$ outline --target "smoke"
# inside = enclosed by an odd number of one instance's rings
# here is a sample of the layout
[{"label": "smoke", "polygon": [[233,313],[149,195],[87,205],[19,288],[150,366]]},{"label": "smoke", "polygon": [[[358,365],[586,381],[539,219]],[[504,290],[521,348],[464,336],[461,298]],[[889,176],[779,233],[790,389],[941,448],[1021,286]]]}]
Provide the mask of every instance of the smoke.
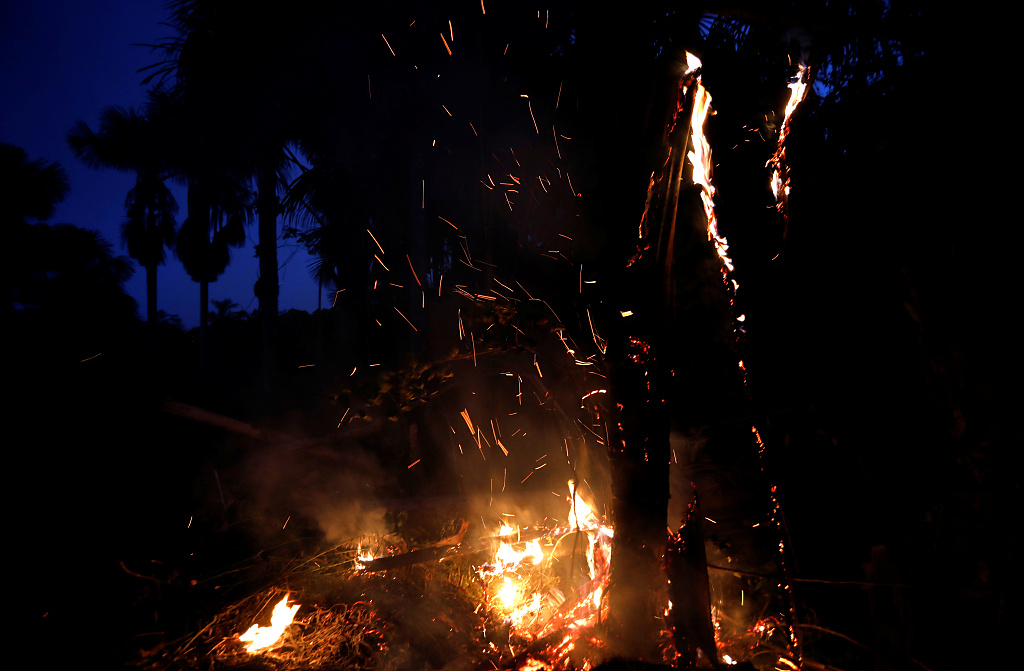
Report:
[{"label": "smoke", "polygon": [[341,445],[320,445],[290,449],[272,446],[250,450],[242,462],[239,477],[249,506],[267,533],[279,531],[284,524],[293,525],[296,532],[319,532],[328,543],[342,544],[368,534],[382,534],[387,531],[386,510],[380,503],[395,480],[382,469],[376,456],[358,445],[349,443]]}]

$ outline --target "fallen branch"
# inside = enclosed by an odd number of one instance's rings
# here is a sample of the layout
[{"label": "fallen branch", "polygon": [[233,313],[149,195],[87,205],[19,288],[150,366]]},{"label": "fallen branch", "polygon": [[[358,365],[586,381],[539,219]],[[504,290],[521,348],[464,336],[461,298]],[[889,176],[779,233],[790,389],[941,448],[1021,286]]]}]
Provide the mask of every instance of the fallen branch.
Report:
[{"label": "fallen branch", "polygon": [[[832,585],[851,585],[865,587],[891,587],[912,588],[916,586],[911,584],[899,583],[889,583],[845,580],[835,580],[804,578],[790,578],[790,582],[827,584]],[[773,575],[763,574],[740,570],[733,568],[708,564],[708,568],[714,570],[752,577],[763,578],[775,578],[778,576]]]},{"label": "fallen branch", "polygon": [[[457,533],[427,546],[397,555],[376,558],[361,563],[363,570],[372,572],[392,569],[421,563],[457,554],[462,555],[469,553],[458,553],[469,525],[468,521],[463,520]],[[480,550],[472,550],[477,553]]]},{"label": "fallen branch", "polygon": [[165,401],[163,408],[164,412],[226,430],[260,440],[269,442],[281,436],[272,436],[267,432],[257,428],[251,424],[193,406],[173,401]]},{"label": "fallen branch", "polygon": [[173,401],[164,401],[163,412],[219,428],[263,442],[284,446],[293,449],[312,447],[329,443],[342,438],[357,438],[375,433],[381,429],[385,419],[381,416],[374,417],[371,421],[363,422],[357,425],[349,425],[344,429],[321,438],[301,438],[280,431],[263,429],[246,422],[190,405]]}]

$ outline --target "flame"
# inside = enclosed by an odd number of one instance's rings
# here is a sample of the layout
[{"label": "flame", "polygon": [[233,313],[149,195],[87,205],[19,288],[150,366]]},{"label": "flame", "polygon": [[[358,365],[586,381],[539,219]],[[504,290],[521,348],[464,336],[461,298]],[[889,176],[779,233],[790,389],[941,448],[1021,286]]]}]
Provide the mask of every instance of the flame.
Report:
[{"label": "flame", "polygon": [[600,521],[595,514],[593,510],[580,496],[573,480],[569,480],[568,485],[571,496],[568,500],[570,501],[569,524],[572,529],[579,530],[592,530],[600,527]]},{"label": "flame", "polygon": [[785,110],[784,123],[784,127],[788,127],[789,120],[796,108],[806,95],[807,88],[808,68],[806,64],[800,63],[798,66],[798,72],[795,78],[788,85],[791,91],[791,94]]},{"label": "flame", "polygon": [[247,631],[239,636],[240,641],[248,643],[246,650],[251,653],[268,648],[276,644],[286,629],[293,621],[296,613],[301,606],[298,604],[288,605],[288,594],[274,607],[271,618],[271,625],[267,627],[262,627],[254,623]]},{"label": "flame", "polygon": [[504,583],[499,590],[496,598],[498,599],[507,605],[514,605],[518,596],[518,590],[515,584],[512,583],[511,578],[506,576],[504,579]]},{"label": "flame", "polygon": [[535,539],[526,545],[526,549],[519,551],[515,550],[509,543],[501,542],[495,556],[496,561],[496,565],[499,569],[498,573],[504,573],[515,570],[520,564],[529,559],[532,564],[539,564],[543,561],[544,555],[538,539]]},{"label": "flame", "polygon": [[[563,644],[550,651],[557,658],[567,655],[584,628],[594,623],[601,611],[610,562],[612,529],[603,524],[591,505],[583,500],[574,482],[569,481],[567,526],[550,530],[541,537],[526,541],[519,538],[519,529],[503,521],[497,534],[498,545],[493,560],[477,569],[480,576],[489,586],[490,599],[489,606],[493,613],[509,624],[518,635],[530,640],[537,640],[561,630],[569,632]],[[585,540],[581,545],[586,555],[589,571],[581,576],[583,583],[538,591],[544,585],[551,585],[551,580],[541,575],[550,567],[542,541],[579,532]]]},{"label": "flame", "polygon": [[698,69],[702,67],[702,62],[697,56],[687,51],[685,55],[687,64],[687,68],[683,75],[691,73]]},{"label": "flame", "polygon": [[357,569],[361,570],[366,568],[370,562],[372,562],[375,558],[371,551],[368,549],[364,550],[362,546],[362,542],[360,542],[357,547],[357,556],[355,561]]},{"label": "flame", "polygon": [[776,199],[778,209],[785,214],[784,196],[788,196],[790,191],[788,169],[786,164],[785,141],[790,131],[790,123],[792,115],[805,97],[807,92],[809,76],[809,67],[805,64],[800,62],[796,76],[787,85],[790,90],[790,97],[785,108],[783,122],[780,131],[776,150],[765,166],[773,166],[771,182],[772,192]]},{"label": "flame", "polygon": [[[691,141],[693,148],[687,155],[693,168],[692,182],[701,187],[701,196],[707,220],[708,239],[713,242],[716,251],[723,265],[723,276],[734,270],[734,265],[728,254],[729,245],[726,238],[719,234],[713,200],[716,190],[711,182],[712,168],[710,144],[704,134],[703,129],[707,117],[711,114],[711,97],[701,82],[701,76],[697,74],[694,81],[693,100],[693,109],[690,119]],[[700,60],[687,52],[688,74],[700,67]]]},{"label": "flame", "polygon": [[780,194],[783,190],[783,181],[778,168],[774,168],[771,180],[771,186],[773,194],[777,200],[780,198]]}]

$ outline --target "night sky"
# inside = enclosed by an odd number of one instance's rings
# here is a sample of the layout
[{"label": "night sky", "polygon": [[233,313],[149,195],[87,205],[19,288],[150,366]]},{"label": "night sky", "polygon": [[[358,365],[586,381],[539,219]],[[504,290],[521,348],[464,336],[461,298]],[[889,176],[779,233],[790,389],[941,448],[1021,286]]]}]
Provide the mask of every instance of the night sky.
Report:
[{"label": "night sky", "polygon": [[[72,189],[49,223],[67,223],[100,231],[118,254],[126,254],[120,243],[120,226],[124,218],[124,199],[134,182],[134,174],[91,169],[73,155],[65,136],[79,119],[96,128],[101,110],[106,106],[135,107],[145,102],[144,74],[138,70],[159,60],[161,54],[139,44],[150,44],[172,34],[172,29],[159,23],[166,20],[165,0],[36,0],[30,3],[0,2],[0,132],[0,141],[23,147],[31,160],[59,161],[67,172]],[[158,309],[179,316],[187,328],[199,325],[199,285],[191,281],[172,252],[158,273]],[[309,277],[306,251],[284,240],[280,253],[281,309],[316,310],[317,286]],[[216,283],[210,285],[210,301],[229,298],[249,312],[258,306],[252,292],[258,269],[251,243],[256,231],[249,231],[250,245],[233,251],[231,265]],[[138,267],[126,288],[139,304],[139,314],[145,314],[145,271]],[[179,206],[178,224],[186,217],[185,189],[174,187]]]}]

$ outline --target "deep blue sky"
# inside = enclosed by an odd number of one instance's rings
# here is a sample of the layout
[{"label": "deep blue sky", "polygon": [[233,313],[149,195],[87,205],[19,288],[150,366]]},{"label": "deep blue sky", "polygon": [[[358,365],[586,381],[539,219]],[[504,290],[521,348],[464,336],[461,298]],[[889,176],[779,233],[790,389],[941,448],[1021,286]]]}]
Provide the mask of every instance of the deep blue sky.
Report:
[{"label": "deep blue sky", "polygon": [[[135,182],[132,174],[87,169],[69,150],[65,137],[77,120],[84,120],[95,128],[102,108],[111,104],[125,107],[142,104],[146,95],[139,69],[158,60],[161,55],[137,43],[152,43],[171,34],[171,29],[158,24],[166,18],[165,0],[33,0],[29,2],[0,1],[0,141],[23,147],[31,159],[58,160],[69,174],[72,189],[50,223],[68,223],[100,231],[119,253],[124,253],[120,243],[120,223],[124,220],[124,197]],[[159,271],[158,308],[181,317],[187,328],[198,324],[198,284],[191,282],[172,253]],[[309,256],[294,247],[281,248],[281,309],[315,310],[318,290],[307,271]],[[234,251],[228,271],[210,287],[210,299],[230,298],[249,311],[257,308],[252,289],[258,271],[252,248],[253,228],[248,246]],[[126,287],[139,303],[140,315],[145,313],[145,273],[140,267]],[[186,215],[185,192],[177,190],[180,223]]]}]

